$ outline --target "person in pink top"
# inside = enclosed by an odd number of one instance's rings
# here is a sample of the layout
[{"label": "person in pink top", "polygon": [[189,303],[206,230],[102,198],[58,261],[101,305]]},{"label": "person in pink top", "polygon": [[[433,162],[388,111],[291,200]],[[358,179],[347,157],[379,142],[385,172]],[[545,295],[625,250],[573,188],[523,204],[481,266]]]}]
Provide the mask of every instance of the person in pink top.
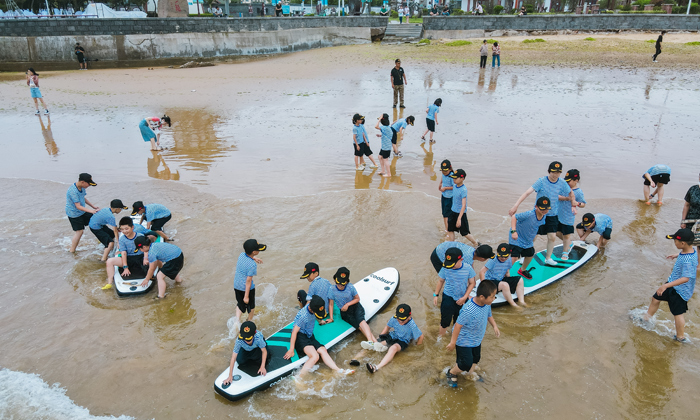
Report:
[{"label": "person in pink top", "polygon": [[49,114],[49,111],[44,101],[39,88],[39,80],[38,75],[33,68],[29,68],[26,73],[26,80],[27,84],[30,88],[30,92],[34,102],[36,110],[35,114],[39,116],[40,112],[38,106],[37,98],[40,100],[45,110],[45,114]]},{"label": "person in pink top", "polygon": [[163,122],[167,123],[170,128],[171,126],[171,120],[169,116],[165,115],[161,118],[155,117],[144,118],[140,123],[139,126],[144,142],[151,142],[151,150],[162,150],[159,141],[161,127]]},{"label": "person in pink top", "polygon": [[498,66],[500,69],[500,47],[498,43],[499,42],[494,42],[494,43],[492,47],[492,68],[496,67],[496,62],[498,62]]}]

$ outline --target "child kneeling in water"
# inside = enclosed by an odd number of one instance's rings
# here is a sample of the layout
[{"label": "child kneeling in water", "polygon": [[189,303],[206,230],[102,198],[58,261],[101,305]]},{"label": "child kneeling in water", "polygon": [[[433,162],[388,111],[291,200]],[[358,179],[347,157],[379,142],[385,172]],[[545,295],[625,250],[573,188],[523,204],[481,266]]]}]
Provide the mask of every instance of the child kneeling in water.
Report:
[{"label": "child kneeling in water", "polygon": [[406,304],[400,304],[396,310],[396,315],[390,319],[375,343],[375,350],[381,352],[388,351],[378,366],[368,363],[365,365],[370,373],[374,373],[392,361],[395,355],[399,352],[407,348],[410,342],[415,340],[417,345],[421,345],[423,341],[423,334],[412,319],[410,306]]},{"label": "child kneeling in water", "polygon": [[368,341],[362,341],[361,346],[365,349],[374,349],[374,344],[376,339],[372,333],[370,328],[365,319],[365,310],[360,301],[360,297],[355,287],[349,283],[349,279],[350,271],[345,267],[340,267],[337,271],[333,278],[335,282],[335,287],[331,287],[329,294],[329,310],[330,318],[329,323],[333,322],[334,305],[337,305],[340,310],[341,318],[346,322],[358,330],[361,331]]},{"label": "child kneeling in water", "polygon": [[257,332],[256,326],[252,321],[247,321],[242,324],[238,338],[235,343],[230,364],[230,369],[228,378],[221,385],[226,386],[230,385],[233,379],[233,373],[236,360],[238,360],[239,369],[244,369],[249,366],[252,367],[259,367],[257,373],[264,376],[267,372],[265,366],[269,361],[267,357],[267,345],[261,332]]}]

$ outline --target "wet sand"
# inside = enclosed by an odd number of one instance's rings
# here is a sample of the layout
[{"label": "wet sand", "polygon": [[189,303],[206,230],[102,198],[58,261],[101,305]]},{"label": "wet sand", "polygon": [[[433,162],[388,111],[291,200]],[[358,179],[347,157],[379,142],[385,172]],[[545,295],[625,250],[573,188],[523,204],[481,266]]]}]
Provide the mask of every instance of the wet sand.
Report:
[{"label": "wet sand", "polygon": [[[446,61],[439,47],[363,45],[310,51],[257,61],[197,69],[127,69],[42,73],[41,88],[53,114],[36,118],[23,80],[2,79],[0,183],[7,195],[0,206],[0,266],[2,270],[0,296],[0,366],[19,372],[37,373],[48,383],[60,382],[73,402],[94,414],[141,418],[379,418],[411,416],[425,418],[499,418],[515,414],[523,418],[690,418],[698,404],[700,353],[696,344],[682,346],[672,341],[673,321],[664,304],[652,332],[630,323],[629,313],[642,311],[673,265],[663,258],[675,249],[663,236],[676,230],[686,189],[696,181],[694,114],[699,102],[697,68],[683,66],[684,54],[663,51],[658,67],[615,66],[519,65],[479,72],[475,62]],[[436,339],[439,310],[431,305],[436,276],[427,256],[444,239],[435,170],[444,157],[468,172],[470,226],[478,239],[494,246],[507,238],[506,213],[520,194],[556,159],[581,171],[589,211],[609,214],[614,220],[613,241],[594,260],[565,280],[532,296],[527,310],[493,309],[503,336],[497,340],[489,328],[483,346],[484,381],[449,389],[440,379],[440,371],[455,360]],[[278,330],[295,315],[295,291],[309,284],[298,278],[306,261],[316,261],[327,278],[341,265],[349,266],[353,281],[388,265],[400,269],[402,284],[391,306],[369,324],[378,333],[400,301],[410,303],[427,342],[402,353],[385,369],[370,377],[364,369],[341,381],[322,366],[313,376],[313,389],[300,393],[289,381],[234,404],[214,394],[213,379],[228,365],[232,343],[227,322],[235,310],[231,276],[243,241],[251,236],[268,245],[257,280],[260,312],[255,320],[266,335]],[[167,300],[121,299],[100,289],[105,277],[97,240],[87,231],[75,257],[66,252],[72,234],[64,215],[65,189],[81,171],[91,172],[99,186],[88,189],[88,198],[103,207],[112,198],[164,203],[175,215],[167,226],[185,252],[184,285],[170,287]],[[401,56],[408,80],[405,111],[395,116],[417,116],[400,145],[405,157],[392,160],[392,177],[386,180],[370,170],[354,171],[349,123],[355,111],[366,114],[368,133],[381,112],[392,114],[388,75],[394,56]],[[640,204],[642,172],[659,162],[674,169],[663,207]],[[151,153],[136,128],[141,118],[167,112],[176,123],[163,134],[164,153]],[[421,145],[426,103],[443,98],[435,146]],[[361,340],[355,335],[331,353],[338,362],[355,356]],[[686,332],[696,342],[698,306],[691,299]],[[22,403],[8,400],[2,408],[22,419]],[[377,154],[379,139],[370,142]]]}]

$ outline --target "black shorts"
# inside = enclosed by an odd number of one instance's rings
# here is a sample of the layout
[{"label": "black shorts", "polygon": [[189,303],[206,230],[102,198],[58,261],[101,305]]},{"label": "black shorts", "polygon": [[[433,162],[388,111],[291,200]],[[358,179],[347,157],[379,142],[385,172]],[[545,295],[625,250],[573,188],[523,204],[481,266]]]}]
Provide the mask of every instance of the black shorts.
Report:
[{"label": "black shorts", "polygon": [[362,143],[364,156],[368,156],[368,157],[373,155],[373,153],[369,145],[365,142],[366,143]]},{"label": "black shorts", "polygon": [[490,281],[495,285],[497,290],[501,282],[505,282],[509,287],[510,293],[513,294],[516,292],[517,284],[521,281],[521,277],[519,276],[507,276],[500,280],[488,280]]},{"label": "black shorts", "polygon": [[447,197],[441,196],[441,209],[443,218],[447,218],[450,216],[452,203],[453,200],[452,197]]},{"label": "black shorts", "polygon": [[177,257],[164,263],[160,270],[164,275],[174,280],[182,269],[184,262],[184,253],[182,253]]},{"label": "black shorts", "polygon": [[459,369],[463,371],[469,371],[473,364],[477,364],[480,360],[481,354],[481,345],[475,347],[469,347],[455,346],[456,350],[456,362]]},{"label": "black shorts", "polygon": [[[670,174],[657,174],[659,175],[655,175],[651,176],[652,181],[656,184],[668,184],[670,181]],[[652,184],[648,181],[644,175],[643,174],[644,181],[644,185],[648,186]]]},{"label": "black shorts", "polygon": [[[257,347],[252,350],[248,351],[244,349],[241,349],[237,356],[236,361],[238,362],[239,368],[244,366],[249,365],[253,368],[259,368],[262,363],[262,348]],[[270,360],[269,354],[266,360],[266,366]]]},{"label": "black shorts", "polygon": [[97,229],[90,228],[90,229],[100,242],[107,248],[111,242],[112,244],[115,240],[114,235],[114,231],[106,225],[101,228],[96,230]]},{"label": "black shorts", "polygon": [[161,218],[155,219],[151,221],[151,225],[150,229],[153,231],[161,231],[163,230],[163,226],[171,219],[171,215]]},{"label": "black shorts", "polygon": [[470,231],[467,217],[466,212],[462,214],[461,223],[460,229],[456,227],[456,224],[459,214],[452,211],[448,217],[448,232],[459,232],[462,236],[466,236],[470,234]]},{"label": "black shorts", "polygon": [[538,235],[546,235],[549,233],[553,233],[557,232],[558,224],[559,226],[558,216],[546,216],[544,225],[539,226],[538,231]]},{"label": "black shorts", "polygon": [[574,226],[572,225],[565,225],[560,222],[558,222],[557,232],[561,232],[563,236],[564,235],[568,235],[573,233],[574,231]]},{"label": "black shorts", "polygon": [[664,301],[668,302],[671,313],[675,316],[683,314],[688,310],[687,303],[677,292],[674,287],[668,287],[662,295],[654,294],[653,298],[657,300]]},{"label": "black shorts", "polygon": [[392,126],[391,130],[392,128],[392,144],[397,144],[397,132]]},{"label": "black shorts", "polygon": [[431,252],[430,260],[435,270],[438,274],[443,267],[443,263],[439,258],[436,252],[436,250],[433,250],[432,254]]},{"label": "black shorts", "polygon": [[[144,259],[144,254],[138,255],[127,255],[127,265],[130,271],[139,270],[143,270],[143,267],[148,267],[149,263],[145,264],[143,263]],[[146,272],[144,272],[144,276],[147,272],[148,268],[146,268]]]},{"label": "black shorts", "polygon": [[307,296],[307,292],[305,290],[301,289],[297,292],[297,300],[303,305],[301,306],[305,306],[307,302],[306,300]]},{"label": "black shorts", "polygon": [[456,322],[460,311],[462,307],[456,303],[455,299],[443,293],[442,296],[442,300],[440,308],[441,312],[441,316],[440,325],[443,328],[448,328],[452,323]]},{"label": "black shorts", "polygon": [[298,331],[295,343],[295,349],[299,358],[301,358],[305,356],[304,348],[308,346],[313,346],[317,351],[321,347],[323,347],[323,345],[319,343],[313,334],[310,338],[304,334]]},{"label": "black shorts", "polygon": [[74,218],[68,217],[69,221],[74,232],[75,231],[79,231],[84,230],[85,226],[89,225],[90,218],[93,217],[91,213],[86,212],[79,216]]},{"label": "black shorts", "polygon": [[82,54],[77,54],[77,59],[79,63],[84,63],[86,61],[84,55]]},{"label": "black shorts", "polygon": [[435,121],[428,118],[426,118],[426,124],[429,131],[434,132],[435,132]]},{"label": "black shorts", "polygon": [[360,322],[365,321],[365,311],[363,307],[359,302],[349,307],[346,312],[340,311],[341,317],[343,320],[355,328],[359,329]]},{"label": "black shorts", "polygon": [[408,343],[404,341],[398,339],[394,339],[389,335],[391,334],[382,334],[377,337],[378,342],[386,342],[387,347],[391,347],[395,344],[398,344],[400,346],[401,350],[404,350],[408,347]]},{"label": "black shorts", "polygon": [[243,313],[249,312],[255,308],[255,288],[249,290],[249,303],[245,304],[243,300],[245,296],[245,290],[240,290],[234,289],[237,303],[237,306],[241,311]]},{"label": "black shorts", "polygon": [[364,156],[364,149],[365,143],[358,143],[357,146],[354,142],[353,145],[354,156],[359,157]]},{"label": "black shorts", "polygon": [[514,245],[511,244],[511,257],[517,258],[524,257],[533,257],[535,254],[535,248],[533,247],[528,248],[524,249],[518,246]]},{"label": "black shorts", "polygon": [[387,150],[381,149],[379,153],[379,157],[380,155],[383,159],[387,159],[389,158],[391,154],[391,150]]}]

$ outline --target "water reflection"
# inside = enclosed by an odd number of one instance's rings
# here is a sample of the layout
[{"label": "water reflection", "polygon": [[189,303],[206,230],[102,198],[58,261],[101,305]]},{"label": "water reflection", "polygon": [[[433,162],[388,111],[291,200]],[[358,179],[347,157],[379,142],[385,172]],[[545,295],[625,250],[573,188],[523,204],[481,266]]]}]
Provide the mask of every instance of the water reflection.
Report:
[{"label": "water reflection", "polygon": [[436,162],[434,159],[434,154],[432,150],[433,143],[429,143],[429,147],[426,151],[425,143],[421,143],[421,147],[425,155],[423,163],[424,168],[423,172],[429,176],[430,180],[434,181],[438,179],[434,169]]},{"label": "water reflection", "polygon": [[[164,180],[180,180],[180,175],[177,169],[174,174],[172,172],[161,154],[161,152],[157,151],[151,150],[152,157],[147,158],[147,168],[149,177]],[[160,169],[162,165],[162,169]]]},{"label": "water reflection", "polygon": [[484,88],[485,82],[485,70],[484,68],[480,68],[477,86],[477,91],[481,93],[482,93]]},{"label": "water reflection", "polygon": [[497,86],[498,78],[500,72],[500,68],[491,71],[490,79],[489,84],[488,91],[491,92],[495,92]]},{"label": "water reflection", "polygon": [[57,156],[59,152],[59,148],[54,140],[52,131],[51,130],[51,122],[50,115],[46,115],[47,120],[47,124],[45,126],[41,115],[39,115],[38,118],[41,125],[42,134],[44,138],[45,147],[49,155],[53,157]]},{"label": "water reflection", "polygon": [[[389,189],[391,184],[402,185],[404,184],[401,174],[397,174],[396,166],[399,158],[396,156],[394,156],[390,164],[390,177],[381,177],[379,189]],[[410,183],[406,186],[410,187]]]},{"label": "water reflection", "polygon": [[144,324],[153,330],[156,335],[163,343],[171,341],[176,348],[192,346],[187,340],[181,340],[187,333],[187,328],[195,323],[197,319],[197,312],[192,306],[191,299],[185,296],[182,289],[183,285],[175,285],[171,280],[166,280],[168,283],[168,294],[166,299],[158,301],[151,301],[153,303],[144,309]]},{"label": "water reflection", "polygon": [[511,88],[514,89],[516,88],[518,81],[518,77],[517,75],[513,75],[511,79]]},{"label": "water reflection", "polygon": [[659,206],[648,206],[642,201],[638,201],[635,217],[626,225],[622,229],[632,240],[634,244],[644,249],[649,249],[647,248],[656,243],[656,215],[659,209]]},{"label": "water reflection", "polygon": [[365,176],[365,171],[356,170],[355,181],[355,189],[369,189],[372,182],[372,179],[378,168],[373,168],[369,174]]}]

